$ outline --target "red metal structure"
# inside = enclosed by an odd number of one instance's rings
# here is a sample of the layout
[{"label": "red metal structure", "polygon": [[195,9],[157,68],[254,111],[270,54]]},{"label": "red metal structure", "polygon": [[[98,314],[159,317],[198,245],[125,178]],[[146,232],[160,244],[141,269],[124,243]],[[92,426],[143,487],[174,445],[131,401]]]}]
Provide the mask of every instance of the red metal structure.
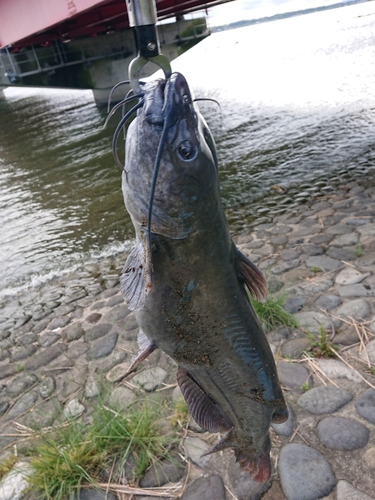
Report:
[{"label": "red metal structure", "polygon": [[[86,36],[94,36],[98,34],[125,28],[129,26],[125,0],[0,0],[0,48],[10,47],[14,50],[36,44],[48,44],[56,40],[65,41],[75,38]],[[207,8],[231,0],[156,0],[157,11],[159,20]]]}]

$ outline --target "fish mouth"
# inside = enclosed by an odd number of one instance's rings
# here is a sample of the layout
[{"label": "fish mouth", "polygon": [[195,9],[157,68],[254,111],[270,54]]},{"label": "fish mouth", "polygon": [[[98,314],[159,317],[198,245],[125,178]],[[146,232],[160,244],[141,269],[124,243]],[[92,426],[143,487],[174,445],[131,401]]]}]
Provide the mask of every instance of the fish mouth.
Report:
[{"label": "fish mouth", "polygon": [[189,87],[185,78],[181,73],[172,73],[168,80],[161,80],[157,81],[157,85],[150,99],[146,98],[144,106],[144,116],[148,123],[155,126],[171,128],[179,120],[194,112],[193,99]]}]

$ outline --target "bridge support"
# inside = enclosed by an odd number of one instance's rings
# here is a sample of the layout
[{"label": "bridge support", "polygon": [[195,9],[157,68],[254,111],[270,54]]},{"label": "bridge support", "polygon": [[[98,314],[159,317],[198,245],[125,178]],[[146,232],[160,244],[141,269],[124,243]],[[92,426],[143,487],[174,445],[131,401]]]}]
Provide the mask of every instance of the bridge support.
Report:
[{"label": "bridge support", "polygon": [[[37,46],[33,45],[22,50],[14,50],[10,47],[3,49],[0,53],[0,89],[8,84],[14,86],[57,87],[61,88],[92,89],[94,98],[98,105],[106,104],[111,88],[119,82],[128,79],[128,67],[131,60],[135,57],[134,40],[132,30],[128,29],[124,29],[101,35],[63,41],[59,40]],[[164,24],[159,26],[158,30],[163,54],[171,61],[183,52],[210,34],[205,18],[196,18],[191,20],[182,19],[175,23]],[[130,87],[119,87],[114,95],[114,101],[120,101],[124,96]],[[159,67],[148,63],[140,77],[145,77],[155,72]]]}]

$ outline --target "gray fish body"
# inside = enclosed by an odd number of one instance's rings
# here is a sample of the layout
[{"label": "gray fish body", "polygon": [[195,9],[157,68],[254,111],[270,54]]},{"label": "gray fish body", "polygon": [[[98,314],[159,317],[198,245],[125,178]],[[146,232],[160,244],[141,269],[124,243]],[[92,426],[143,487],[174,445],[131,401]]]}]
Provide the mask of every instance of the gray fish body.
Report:
[{"label": "gray fish body", "polygon": [[[270,473],[269,454],[270,444],[268,431],[271,420],[286,420],[287,413],[270,347],[245,290],[244,281],[249,285],[246,269],[254,279],[254,290],[261,273],[239,253],[232,241],[224,212],[221,204],[215,146],[210,131],[194,105],[184,77],[174,73],[164,89],[165,81],[154,82],[145,88],[145,104],[129,127],[123,185],[125,203],[136,229],[137,249],[125,266],[122,284],[126,300],[133,306],[140,328],[151,342],[172,357],[179,364],[178,381],[193,416],[206,430],[226,432],[225,437],[216,449],[232,446],[240,463],[260,482],[268,479]],[[147,209],[156,152],[166,120],[168,127],[156,186],[152,217],[152,254],[147,246]],[[132,272],[130,285],[125,277]],[[135,262],[139,263],[138,279]]]}]

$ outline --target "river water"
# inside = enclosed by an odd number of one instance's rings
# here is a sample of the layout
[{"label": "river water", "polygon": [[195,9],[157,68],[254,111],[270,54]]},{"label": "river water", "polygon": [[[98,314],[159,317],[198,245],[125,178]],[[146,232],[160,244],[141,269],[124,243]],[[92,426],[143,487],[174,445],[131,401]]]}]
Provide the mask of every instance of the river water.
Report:
[{"label": "river water", "polygon": [[[375,1],[338,9],[217,33],[206,39],[175,61],[172,67],[186,76],[197,97],[210,97],[221,101],[221,113],[213,103],[202,103],[201,107],[216,138],[221,172],[222,197],[233,233],[245,232],[259,216],[264,220],[310,198],[329,194],[335,185],[366,174],[375,167]],[[134,232],[129,218],[124,208],[121,191],[121,173],[114,165],[110,147],[115,121],[103,130],[105,111],[97,108],[89,91],[8,88],[5,101],[0,102],[0,206],[1,223],[0,252],[0,296],[23,287],[40,283],[85,263],[128,250],[132,244]],[[281,194],[275,184],[285,188]]]}]

